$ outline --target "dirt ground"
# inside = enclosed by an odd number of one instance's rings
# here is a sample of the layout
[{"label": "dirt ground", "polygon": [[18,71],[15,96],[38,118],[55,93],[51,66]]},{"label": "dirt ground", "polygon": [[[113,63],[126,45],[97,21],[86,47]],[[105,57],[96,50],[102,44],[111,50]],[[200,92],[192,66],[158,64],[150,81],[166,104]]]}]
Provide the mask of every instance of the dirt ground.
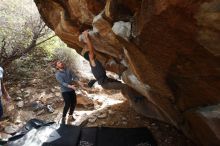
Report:
[{"label": "dirt ground", "polygon": [[[75,119],[79,119],[86,114],[86,119],[88,120],[84,126],[91,127],[95,127],[100,126],[109,127],[128,128],[147,127],[151,131],[157,142],[159,146],[192,146],[194,145],[190,140],[185,137],[183,133],[182,133],[174,127],[168,124],[152,119],[144,117],[137,113],[130,107],[129,103],[120,93],[116,91],[112,92],[113,93],[108,92],[104,94],[105,91],[99,91],[96,96],[97,96],[96,100],[95,97],[93,98],[94,102],[97,101],[97,98],[101,97],[99,100],[99,106],[91,109],[84,107],[78,105],[75,111],[74,115]],[[43,112],[39,114],[39,112],[35,112],[28,106],[21,108],[16,109],[13,114],[16,115],[8,121],[1,123],[0,124],[5,126],[14,125],[18,125],[19,128],[27,121],[33,118],[41,119],[47,121],[54,121],[59,123],[61,118],[62,113],[63,103],[62,98],[56,98],[52,100],[57,103],[53,105],[55,110],[53,113]],[[4,133],[4,129],[2,129],[0,133]],[[110,104],[113,100],[118,101]],[[91,93],[94,94],[94,91]]]}]

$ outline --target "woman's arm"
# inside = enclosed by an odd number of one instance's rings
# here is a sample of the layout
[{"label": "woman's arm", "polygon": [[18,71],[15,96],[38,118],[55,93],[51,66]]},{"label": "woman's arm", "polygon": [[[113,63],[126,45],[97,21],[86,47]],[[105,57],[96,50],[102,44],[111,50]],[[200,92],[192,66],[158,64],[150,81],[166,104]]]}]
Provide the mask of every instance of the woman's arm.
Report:
[{"label": "woman's arm", "polygon": [[93,59],[95,59],[94,55],[95,57],[94,52],[94,48],[91,41],[89,37],[88,31],[87,30],[83,32],[83,34],[85,38],[87,46],[89,50],[89,58],[92,65],[95,66],[95,60]]}]

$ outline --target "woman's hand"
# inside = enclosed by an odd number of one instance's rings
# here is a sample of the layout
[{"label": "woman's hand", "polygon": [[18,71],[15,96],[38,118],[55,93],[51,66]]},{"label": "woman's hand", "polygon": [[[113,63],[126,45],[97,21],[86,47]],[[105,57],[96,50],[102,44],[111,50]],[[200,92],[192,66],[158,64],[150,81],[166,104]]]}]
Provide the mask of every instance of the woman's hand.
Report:
[{"label": "woman's hand", "polygon": [[88,30],[85,30],[83,33],[85,39],[85,43],[88,43],[89,41],[89,35]]},{"label": "woman's hand", "polygon": [[88,30],[85,30],[83,33],[83,34],[87,39],[88,37],[88,33],[89,35]]},{"label": "woman's hand", "polygon": [[75,85],[68,85],[68,87],[74,90],[76,89]]}]

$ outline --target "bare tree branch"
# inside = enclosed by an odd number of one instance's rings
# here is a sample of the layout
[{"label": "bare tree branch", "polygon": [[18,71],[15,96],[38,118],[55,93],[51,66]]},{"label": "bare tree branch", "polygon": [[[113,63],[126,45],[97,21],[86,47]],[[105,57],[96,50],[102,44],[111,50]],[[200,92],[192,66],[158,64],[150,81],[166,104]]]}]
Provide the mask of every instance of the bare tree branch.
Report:
[{"label": "bare tree branch", "polygon": [[0,31],[1,35],[0,40],[0,62],[1,66],[6,67],[10,65],[14,60],[19,58],[29,53],[35,48],[41,44],[53,38],[56,35],[50,36],[51,31],[46,25],[43,21],[38,14],[37,9],[32,11],[34,12],[33,13],[29,13],[30,8],[32,8],[31,4],[24,7],[26,8],[18,11],[19,5],[19,0],[15,0],[18,2],[12,7],[11,2],[5,1],[5,7],[4,12],[0,13],[1,20],[0,25]]},{"label": "bare tree branch", "polygon": [[57,35],[54,35],[42,41],[35,45],[37,46],[34,47],[38,46],[43,43],[51,39]]},{"label": "bare tree branch", "polygon": [[56,36],[57,35],[54,35],[36,44],[37,41],[38,40],[33,37],[32,41],[28,47],[26,48],[21,52],[17,54],[14,54],[9,57],[4,61],[3,61],[2,65],[5,67],[7,67],[12,61],[21,57],[25,54],[26,54],[31,51],[37,46],[38,46],[43,43],[44,43],[49,40]]}]

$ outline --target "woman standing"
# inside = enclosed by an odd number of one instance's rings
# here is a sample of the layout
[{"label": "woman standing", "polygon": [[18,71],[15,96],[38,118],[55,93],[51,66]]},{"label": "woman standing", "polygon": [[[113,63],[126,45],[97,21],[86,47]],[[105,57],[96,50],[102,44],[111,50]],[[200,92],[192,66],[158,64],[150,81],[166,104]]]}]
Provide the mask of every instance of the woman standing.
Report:
[{"label": "woman standing", "polygon": [[[75,85],[71,84],[74,82],[72,81],[78,81],[78,79],[75,74],[65,67],[63,62],[59,61],[58,60],[55,64],[57,71],[55,75],[57,80],[60,84],[61,93],[64,100],[65,106],[64,104],[62,119],[62,124],[65,124],[67,112],[68,114],[68,121],[74,121],[73,113],[76,105],[76,98],[75,89]],[[68,112],[69,110],[69,114]]]}]

